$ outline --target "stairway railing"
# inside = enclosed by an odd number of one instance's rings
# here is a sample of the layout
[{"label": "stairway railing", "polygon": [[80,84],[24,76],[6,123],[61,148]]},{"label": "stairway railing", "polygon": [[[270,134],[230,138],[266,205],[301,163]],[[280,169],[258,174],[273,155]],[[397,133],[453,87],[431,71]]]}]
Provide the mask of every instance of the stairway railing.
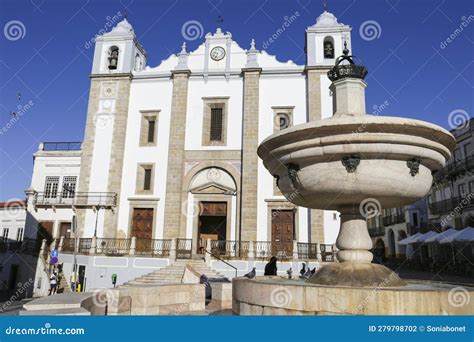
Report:
[{"label": "stairway railing", "polygon": [[205,249],[204,248],[205,253],[207,253],[218,260],[229,266],[235,270],[235,277],[238,277],[238,268],[234,266],[228,262],[222,259],[218,256],[217,256],[211,252]]}]

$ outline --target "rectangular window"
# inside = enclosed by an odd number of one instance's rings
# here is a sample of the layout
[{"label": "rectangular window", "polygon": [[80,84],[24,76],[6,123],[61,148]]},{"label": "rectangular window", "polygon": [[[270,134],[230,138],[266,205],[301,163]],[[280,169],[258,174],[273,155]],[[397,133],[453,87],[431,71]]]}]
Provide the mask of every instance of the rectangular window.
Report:
[{"label": "rectangular window", "polygon": [[59,178],[58,176],[48,176],[46,177],[45,186],[45,198],[56,198],[58,190]]},{"label": "rectangular window", "polygon": [[210,133],[210,141],[222,141],[223,118],[223,108],[211,108],[211,112]]},{"label": "rectangular window", "polygon": [[155,120],[148,120],[148,128],[147,143],[154,143],[155,141]]},{"label": "rectangular window", "polygon": [[469,157],[472,151],[471,146],[473,145],[470,143],[466,143],[464,146],[464,148],[465,158]]},{"label": "rectangular window", "polygon": [[465,197],[466,193],[466,191],[465,184],[460,184],[458,187],[458,192],[460,197]]},{"label": "rectangular window", "polygon": [[77,177],[75,176],[65,176],[63,178],[62,197],[65,198],[74,198],[74,193],[75,195]]},{"label": "rectangular window", "polygon": [[139,146],[147,147],[148,146],[156,146],[157,140],[158,117],[160,110],[156,109],[157,110],[144,110],[140,111],[141,115]]},{"label": "rectangular window", "polygon": [[3,241],[6,241],[8,238],[9,232],[9,228],[4,228],[3,231],[3,236],[2,234]]},{"label": "rectangular window", "polygon": [[474,181],[469,181],[469,191],[472,195],[474,192]]},{"label": "rectangular window", "polygon": [[137,175],[135,189],[135,194],[144,194],[148,195],[153,194],[154,182],[154,164],[150,163],[151,164],[137,164]]},{"label": "rectangular window", "polygon": [[143,190],[147,191],[150,190],[151,190],[151,185],[152,169],[148,168],[149,169],[144,169],[144,181]]},{"label": "rectangular window", "polygon": [[17,241],[22,241],[23,239],[24,228],[18,228],[17,231],[17,238],[16,236]]}]

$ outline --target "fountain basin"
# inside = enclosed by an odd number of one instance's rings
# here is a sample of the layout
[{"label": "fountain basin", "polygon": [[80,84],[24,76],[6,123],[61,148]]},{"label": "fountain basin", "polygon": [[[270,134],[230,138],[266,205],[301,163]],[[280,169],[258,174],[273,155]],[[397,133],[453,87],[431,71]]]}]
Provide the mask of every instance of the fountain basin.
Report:
[{"label": "fountain basin", "polygon": [[[367,198],[375,198],[383,208],[398,207],[412,203],[426,195],[432,184],[431,172],[442,168],[455,146],[455,140],[449,132],[435,125],[417,120],[392,117],[381,117],[366,115],[351,116],[347,115],[298,125],[274,134],[263,141],[257,151],[259,156],[270,173],[277,178],[279,187],[285,197],[297,205],[317,209],[328,209],[339,210],[359,204]],[[354,171],[350,172],[343,163],[344,157],[356,156],[360,159]],[[416,159],[420,161],[417,170],[412,171],[407,164]],[[296,168],[296,177],[292,177],[291,168]]]},{"label": "fountain basin", "polygon": [[256,277],[255,279],[239,278],[233,278],[233,312],[240,315],[472,315],[474,311],[472,304],[469,299],[474,297],[474,287],[461,287],[449,284],[409,281],[405,287],[379,287],[371,288],[316,285],[299,280],[290,280],[280,277]]}]

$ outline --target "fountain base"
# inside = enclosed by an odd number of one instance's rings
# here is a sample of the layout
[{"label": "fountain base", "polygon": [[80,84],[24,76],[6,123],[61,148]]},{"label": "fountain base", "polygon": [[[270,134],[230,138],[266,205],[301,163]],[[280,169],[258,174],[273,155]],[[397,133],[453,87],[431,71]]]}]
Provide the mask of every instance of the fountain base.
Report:
[{"label": "fountain base", "polygon": [[325,285],[359,287],[388,287],[403,286],[407,284],[394,272],[383,265],[371,263],[363,263],[343,262],[327,265],[318,270],[308,281],[309,283],[323,285]]},{"label": "fountain base", "polygon": [[279,276],[267,277],[262,276],[253,279],[241,278],[233,278],[233,313],[240,315],[473,315],[473,310],[471,301],[474,296],[474,288],[466,286],[462,287],[455,285],[424,281],[409,281],[406,286],[396,287],[351,287],[318,285],[295,279],[290,280]]}]

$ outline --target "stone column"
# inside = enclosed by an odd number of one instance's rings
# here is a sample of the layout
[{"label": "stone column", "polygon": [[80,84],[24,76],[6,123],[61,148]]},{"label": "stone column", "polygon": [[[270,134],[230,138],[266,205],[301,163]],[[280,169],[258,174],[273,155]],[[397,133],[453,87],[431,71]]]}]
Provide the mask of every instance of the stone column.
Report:
[{"label": "stone column", "polygon": [[211,261],[212,257],[210,253],[211,253],[211,241],[212,240],[208,239],[206,241],[206,249],[207,253],[205,253],[205,260],[208,265]]},{"label": "stone column", "polygon": [[255,241],[257,238],[257,196],[258,174],[258,158],[257,154],[258,140],[259,114],[259,81],[261,70],[260,68],[243,68],[244,84],[243,121],[242,148],[241,191],[241,216],[240,235],[241,241]]},{"label": "stone column", "polygon": [[248,257],[249,260],[253,260],[255,258],[254,247],[254,243],[255,242],[251,241],[249,242]]},{"label": "stone column", "polygon": [[177,255],[177,238],[173,238],[171,239],[170,250],[170,259],[173,263],[176,259]]},{"label": "stone column", "polygon": [[166,192],[164,226],[164,238],[178,238],[182,233],[184,237],[184,231],[180,233],[181,219],[184,227],[185,217],[183,213],[186,209],[182,210],[183,203],[182,194],[182,186],[184,167],[185,152],[184,148],[185,144],[185,133],[188,87],[188,83],[190,74],[190,70],[175,70],[173,73],[173,86],[171,108],[171,119],[169,137],[168,162]]},{"label": "stone column", "polygon": [[130,256],[134,256],[136,252],[136,237],[132,237],[131,240],[131,242],[129,254]]},{"label": "stone column", "polygon": [[[322,108],[321,104],[323,95],[321,89],[321,76],[326,75],[330,68],[325,66],[314,66],[310,67],[306,66],[307,82],[308,116],[308,122],[322,119]],[[310,212],[310,225],[311,225],[309,237],[309,242],[314,243],[324,243],[324,211],[316,209],[308,209]],[[329,89],[326,90],[329,94]]]},{"label": "stone column", "polygon": [[293,240],[293,260],[298,260],[298,245],[296,240]]},{"label": "stone column", "polygon": [[89,252],[89,254],[94,255],[97,253],[97,240],[96,236],[93,236],[91,240],[91,244]]}]

